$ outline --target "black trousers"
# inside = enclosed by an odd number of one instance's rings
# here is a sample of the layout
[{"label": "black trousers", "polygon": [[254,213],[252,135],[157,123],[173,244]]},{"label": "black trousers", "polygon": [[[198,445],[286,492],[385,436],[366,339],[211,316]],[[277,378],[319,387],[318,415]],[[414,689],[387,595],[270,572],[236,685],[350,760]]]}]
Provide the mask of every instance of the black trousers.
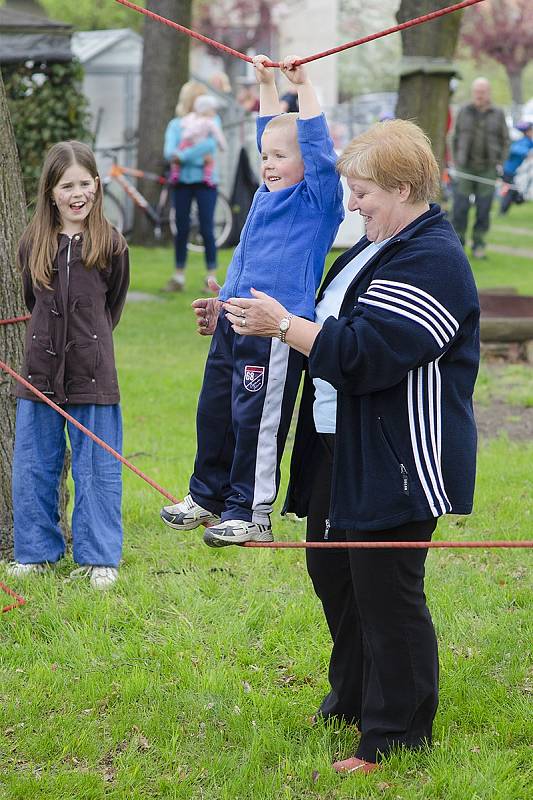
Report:
[{"label": "black trousers", "polygon": [[[319,713],[326,718],[338,718],[357,724],[362,736],[355,756],[371,761],[377,761],[394,747],[416,748],[431,742],[432,726],[438,703],[438,657],[436,636],[424,592],[424,566],[428,549],[401,549],[381,550],[349,549],[343,550],[307,550],[307,567],[316,593],[322,603],[333,644],[329,667],[330,691],[320,705]],[[323,541],[329,506],[334,435],[321,434],[322,448],[315,465],[312,497],[307,520],[307,541]],[[354,541],[377,540],[400,540],[429,541],[436,526],[436,519],[430,519],[379,532],[329,531],[329,539]]]}]

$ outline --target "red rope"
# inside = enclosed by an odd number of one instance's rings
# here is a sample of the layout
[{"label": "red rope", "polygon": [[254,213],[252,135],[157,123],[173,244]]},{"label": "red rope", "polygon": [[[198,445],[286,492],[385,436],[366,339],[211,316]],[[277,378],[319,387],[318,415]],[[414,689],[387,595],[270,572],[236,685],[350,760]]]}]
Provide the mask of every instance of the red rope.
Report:
[{"label": "red rope", "polygon": [[[442,9],[437,10],[397,25],[380,32],[358,39],[325,51],[295,61],[295,66],[313,61],[374,40],[434,19],[484,1],[485,0],[463,0],[463,1]],[[154,20],[166,25],[247,62],[252,64],[252,58],[238,51],[166,18],[138,6],[128,0],[117,0],[115,1]],[[280,62],[266,62],[266,66],[280,67]]]},{"label": "red rope", "polygon": [[517,541],[501,540],[499,541],[431,541],[427,542],[415,541],[396,541],[392,542],[382,541],[331,541],[309,542],[305,541],[285,542],[246,542],[241,546],[248,547],[258,547],[278,549],[291,549],[295,548],[318,549],[393,549],[458,548],[533,548],[533,541]]},{"label": "red rope", "polygon": [[4,325],[17,323],[26,321],[30,319],[32,315],[25,315],[23,316],[5,319],[1,319],[0,321],[0,325]]},{"label": "red rope", "polygon": [[16,593],[2,582],[0,582],[0,589],[12,597],[15,598],[16,602],[12,604],[5,606],[1,609],[0,613],[4,613],[9,611],[15,608],[26,604],[26,600],[21,596]]},{"label": "red rope", "polygon": [[[299,541],[291,542],[248,542],[241,545],[247,547],[261,547],[275,549],[302,548],[331,549],[348,548],[376,549],[381,548],[402,549],[425,548],[529,548],[533,547],[533,541],[503,541],[469,542],[382,542],[378,541],[356,542],[344,542],[332,541],[310,542]],[[0,361],[0,368],[9,374],[22,385],[69,421],[156,490],[175,504],[178,500],[93,433],[14,371],[11,367]]]},{"label": "red rope", "polygon": [[74,418],[18,374],[10,367],[0,360],[0,368],[9,374],[23,386],[56,411],[109,453],[122,463],[129,469],[144,480],[164,496],[174,503],[178,503],[178,500],[141,471],[101,439]]}]

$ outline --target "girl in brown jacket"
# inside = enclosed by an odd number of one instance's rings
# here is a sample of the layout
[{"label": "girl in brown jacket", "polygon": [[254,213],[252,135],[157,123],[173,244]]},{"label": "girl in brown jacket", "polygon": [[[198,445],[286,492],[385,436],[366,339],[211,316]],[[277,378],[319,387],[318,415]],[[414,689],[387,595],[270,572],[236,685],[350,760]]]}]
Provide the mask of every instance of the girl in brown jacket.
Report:
[{"label": "girl in brown jacket", "polygon": [[[74,141],[56,143],[46,156],[40,181],[34,216],[22,236],[18,254],[26,304],[32,315],[27,330],[22,376],[120,453],[122,444],[122,426],[118,383],[114,360],[112,331],[120,319],[129,283],[129,258],[125,241],[104,216],[102,187],[93,153],[87,145]],[[13,471],[13,492],[15,563],[11,565],[11,574],[21,576],[46,570],[65,554],[65,542],[59,525],[58,496],[65,449],[65,419],[24,387],[19,386]],[[121,463],[67,421],[76,497],[72,520],[74,560],[82,567],[73,573],[89,577],[92,587],[106,589],[115,582],[122,549],[121,492]]]}]

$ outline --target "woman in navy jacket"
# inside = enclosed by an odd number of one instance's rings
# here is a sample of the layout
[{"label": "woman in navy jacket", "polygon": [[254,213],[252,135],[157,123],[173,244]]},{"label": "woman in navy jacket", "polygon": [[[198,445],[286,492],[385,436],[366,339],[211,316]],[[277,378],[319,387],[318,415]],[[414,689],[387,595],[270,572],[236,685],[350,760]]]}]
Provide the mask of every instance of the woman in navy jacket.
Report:
[{"label": "woman in navy jacket", "polygon": [[[362,214],[366,235],[334,263],[318,296],[315,322],[289,315],[281,304],[259,291],[254,298],[233,298],[225,304],[228,318],[240,334],[279,337],[309,358],[293,454],[286,510],[307,517],[308,539],[430,541],[439,517],[446,513],[467,514],[471,512],[475,478],[476,432],[471,400],[479,362],[479,307],[474,279],[458,238],[438,206],[428,202],[438,192],[439,170],[426,135],[413,123],[397,120],[377,124],[351,142],[340,158],[337,169],[346,176],[350,192],[349,209]],[[333,642],[329,673],[331,689],[320,705],[318,716],[328,720],[341,719],[357,725],[362,734],[355,755],[332,765],[338,772],[371,772],[394,747],[419,748],[431,742],[432,725],[438,702],[438,646],[424,591],[424,566],[428,548],[417,549],[308,551],[308,570],[323,607]],[[247,326],[238,324],[244,313]]]}]

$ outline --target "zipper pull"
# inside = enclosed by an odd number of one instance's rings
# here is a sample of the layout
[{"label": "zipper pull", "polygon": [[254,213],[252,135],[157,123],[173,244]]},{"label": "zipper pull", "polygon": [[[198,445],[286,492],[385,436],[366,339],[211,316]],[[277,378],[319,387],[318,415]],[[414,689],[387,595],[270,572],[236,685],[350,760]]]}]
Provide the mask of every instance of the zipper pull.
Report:
[{"label": "zipper pull", "polygon": [[403,485],[403,492],[407,495],[409,495],[409,476],[406,468],[404,464],[400,464],[400,471],[402,479]]},{"label": "zipper pull", "polygon": [[325,521],[324,541],[327,541],[329,538],[330,525],[330,521],[328,517]]}]

